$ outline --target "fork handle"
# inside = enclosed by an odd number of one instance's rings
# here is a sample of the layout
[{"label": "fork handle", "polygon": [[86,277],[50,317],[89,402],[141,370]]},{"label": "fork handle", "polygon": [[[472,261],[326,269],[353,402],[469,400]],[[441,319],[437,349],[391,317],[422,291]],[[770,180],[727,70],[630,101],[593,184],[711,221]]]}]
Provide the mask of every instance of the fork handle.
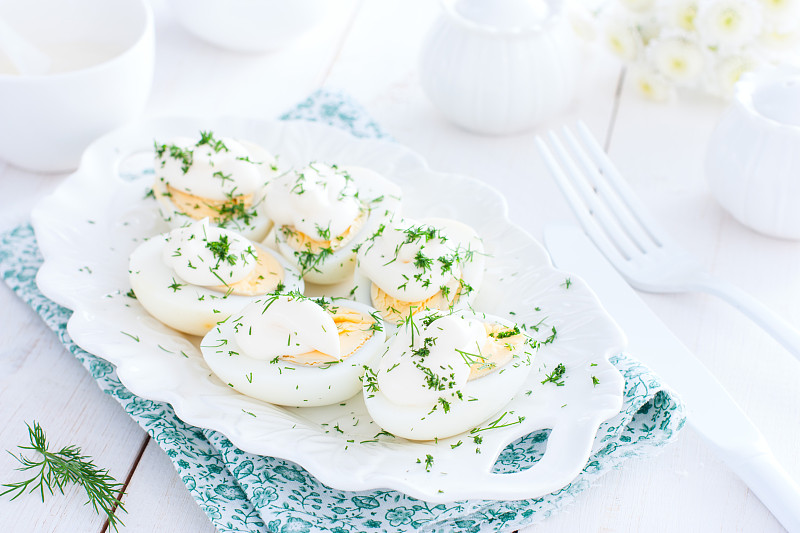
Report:
[{"label": "fork handle", "polygon": [[800,361],[800,332],[788,322],[751,295],[730,283],[710,275],[706,275],[699,278],[690,285],[690,289],[709,293],[727,301],[767,332],[790,352],[796,358]]}]

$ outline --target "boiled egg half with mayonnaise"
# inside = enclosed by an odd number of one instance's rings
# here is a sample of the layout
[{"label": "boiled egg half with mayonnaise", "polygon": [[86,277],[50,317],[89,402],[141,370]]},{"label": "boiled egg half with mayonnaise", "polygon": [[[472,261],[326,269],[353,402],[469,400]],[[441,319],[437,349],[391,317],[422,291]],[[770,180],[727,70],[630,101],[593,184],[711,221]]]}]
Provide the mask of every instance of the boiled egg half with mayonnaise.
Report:
[{"label": "boiled egg half with mayonnaise", "polygon": [[139,245],[130,256],[129,275],[131,286],[138,300],[149,313],[163,323],[177,330],[194,335],[204,335],[220,321],[224,320],[258,297],[278,289],[303,291],[304,286],[298,272],[276,252],[256,244],[233,232],[210,225],[207,218],[192,224],[152,238]]},{"label": "boiled egg half with mayonnaise", "polygon": [[350,398],[361,390],[361,379],[365,368],[379,357],[385,338],[382,322],[373,309],[359,303],[337,299],[308,299],[297,293],[282,294],[276,293],[258,299],[227,320],[219,324],[204,337],[201,348],[205,361],[217,377],[241,393],[266,402],[287,406],[317,406],[333,404]]},{"label": "boiled egg half with mayonnaise", "polygon": [[401,189],[376,172],[362,167],[339,167],[322,163],[313,163],[298,171],[292,171],[270,181],[266,189],[266,211],[276,225],[270,238],[283,255],[293,263],[307,281],[320,284],[334,284],[351,277],[354,269],[356,255],[354,249],[400,206]]},{"label": "boiled egg half with mayonnaise", "polygon": [[472,228],[456,220],[432,218],[420,221],[401,219],[381,225],[359,248],[354,282],[356,299],[371,302],[388,322],[395,323],[405,320],[410,313],[418,313],[425,309],[453,310],[467,307],[474,301],[483,279],[485,263],[483,242]]},{"label": "boiled egg half with mayonnaise", "polygon": [[387,347],[377,367],[367,370],[363,382],[363,390],[366,406],[372,418],[380,427],[396,436],[414,440],[427,440],[449,437],[474,428],[500,411],[523,385],[531,372],[533,353],[531,340],[514,324],[501,318],[467,311],[445,314],[438,311],[427,311],[409,318],[387,342]]},{"label": "boiled egg half with mayonnaise", "polygon": [[212,132],[200,132],[200,140],[184,137],[175,138],[165,143],[155,142],[155,178],[153,190],[163,217],[173,228],[180,227],[197,220],[208,218],[213,225],[233,230],[252,240],[261,241],[273,226],[264,209],[264,187],[269,180],[279,174],[277,159],[264,149],[255,144],[226,137],[215,137]]}]

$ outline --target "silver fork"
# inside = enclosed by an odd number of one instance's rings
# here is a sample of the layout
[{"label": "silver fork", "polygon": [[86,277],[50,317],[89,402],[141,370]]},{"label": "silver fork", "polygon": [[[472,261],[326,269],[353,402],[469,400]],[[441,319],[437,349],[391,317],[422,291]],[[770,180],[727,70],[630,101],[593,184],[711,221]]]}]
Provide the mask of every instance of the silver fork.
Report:
[{"label": "silver fork", "polygon": [[800,332],[749,294],[727,282],[713,276],[688,252],[672,241],[649,214],[584,124],[578,122],[576,135],[564,127],[561,136],[550,130],[547,135],[550,146],[539,136],[535,142],[551,173],[587,234],[632,287],[649,292],[707,292],[727,301],[760,326],[800,360]]}]

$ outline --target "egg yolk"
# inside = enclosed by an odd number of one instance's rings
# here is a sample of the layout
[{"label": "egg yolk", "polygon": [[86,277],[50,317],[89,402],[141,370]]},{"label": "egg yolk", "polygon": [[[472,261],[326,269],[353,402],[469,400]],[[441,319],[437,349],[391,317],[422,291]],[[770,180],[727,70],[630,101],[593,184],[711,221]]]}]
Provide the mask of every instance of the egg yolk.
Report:
[{"label": "egg yolk", "polygon": [[470,366],[468,381],[480,378],[504,366],[512,359],[514,355],[525,343],[525,337],[520,332],[518,328],[511,328],[498,324],[484,323],[487,339],[480,351],[480,355]]},{"label": "egg yolk", "polygon": [[339,359],[316,350],[302,354],[280,356],[282,359],[299,365],[314,366],[342,361],[351,356],[371,338],[374,332],[374,325],[376,321],[368,314],[342,307],[331,307],[326,311],[330,313],[336,326],[340,345],[340,355]]},{"label": "egg yolk", "polygon": [[284,269],[274,257],[260,249],[256,248],[257,252],[256,259],[256,265],[246,277],[234,283],[210,287],[208,288],[221,293],[248,296],[257,296],[272,292],[277,288],[284,278]]},{"label": "egg yolk", "polygon": [[166,184],[167,194],[161,193],[154,189],[155,195],[167,196],[177,210],[195,220],[200,220],[207,217],[216,223],[223,222],[235,218],[252,211],[254,198],[253,194],[233,196],[229,199],[217,200],[196,196]]},{"label": "egg yolk", "polygon": [[[430,309],[448,310],[457,303],[462,294],[462,284],[457,280],[452,280],[447,285],[447,296],[441,289],[432,296],[422,301],[403,301],[389,295],[374,283],[371,284],[371,298],[373,306],[378,309],[384,319],[396,323],[409,316],[409,312],[414,315],[423,310]],[[452,294],[452,299],[447,298]]]},{"label": "egg yolk", "polygon": [[309,252],[314,254],[318,254],[324,249],[335,251],[344,247],[353,240],[365,223],[367,216],[367,212],[362,210],[359,215],[347,229],[341,234],[328,239],[316,239],[294,228],[285,225],[281,230],[286,239],[288,245],[295,250],[299,252]]}]

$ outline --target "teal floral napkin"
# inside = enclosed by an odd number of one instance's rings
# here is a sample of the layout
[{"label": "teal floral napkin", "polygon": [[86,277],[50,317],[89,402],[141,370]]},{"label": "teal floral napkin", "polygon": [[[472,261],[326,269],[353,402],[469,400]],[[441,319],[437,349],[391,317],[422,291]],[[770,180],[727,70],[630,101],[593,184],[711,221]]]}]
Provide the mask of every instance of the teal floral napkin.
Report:
[{"label": "teal floral napkin", "polygon": [[[42,261],[31,226],[23,225],[0,235],[0,274],[9,286],[38,313],[66,347],[84,365],[104,392],[113,396],[127,413],[139,423],[169,456],[187,488],[219,532],[277,533],[328,532],[335,533],[419,531],[441,532],[462,531],[472,533],[511,530],[540,521],[567,505],[599,477],[622,464],[626,458],[652,454],[673,439],[685,423],[684,407],[649,369],[623,353],[610,359],[626,379],[623,412],[601,426],[589,462],[578,477],[565,488],[541,498],[519,501],[492,501],[474,500],[434,505],[391,490],[348,492],[326,487],[298,465],[285,460],[248,454],[234,447],[222,434],[184,424],[168,405],[135,396],[120,383],[113,365],[77,347],[65,329],[72,312],[43,297],[34,280]],[[388,137],[347,95],[323,90],[316,93],[281,118],[324,122],[346,130],[359,137]],[[535,463],[544,454],[548,430],[535,432],[509,445],[500,455],[494,471],[515,472]]]}]

